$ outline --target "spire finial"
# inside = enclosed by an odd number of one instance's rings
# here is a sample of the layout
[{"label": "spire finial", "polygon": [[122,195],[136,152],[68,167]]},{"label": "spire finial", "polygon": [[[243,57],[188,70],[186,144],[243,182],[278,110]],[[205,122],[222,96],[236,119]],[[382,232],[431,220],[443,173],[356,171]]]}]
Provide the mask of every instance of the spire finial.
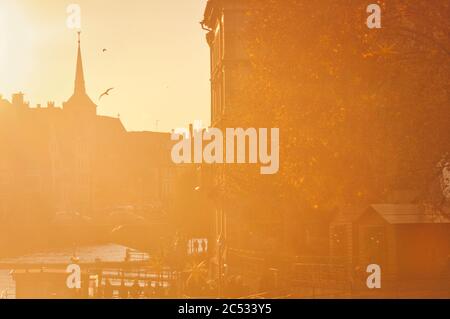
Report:
[{"label": "spire finial", "polygon": [[76,32],[78,36],[78,40],[77,61],[76,69],[75,86],[75,94],[85,94],[85,87],[84,76],[82,60],[81,50],[80,39],[81,31]]}]

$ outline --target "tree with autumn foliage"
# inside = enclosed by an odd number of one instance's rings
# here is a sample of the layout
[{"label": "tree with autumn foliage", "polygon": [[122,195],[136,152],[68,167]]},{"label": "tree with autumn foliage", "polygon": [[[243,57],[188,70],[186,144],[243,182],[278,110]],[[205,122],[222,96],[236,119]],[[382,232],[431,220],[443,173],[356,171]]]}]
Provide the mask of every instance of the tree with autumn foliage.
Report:
[{"label": "tree with autumn foliage", "polygon": [[[229,167],[227,192],[246,198],[264,198],[263,202],[255,200],[257,207],[273,207],[278,211],[290,212],[289,218],[305,218],[315,212],[330,212],[347,205],[362,205],[383,201],[392,191],[408,189],[424,193],[436,175],[436,165],[450,148],[450,101],[449,97],[450,77],[450,3],[446,1],[378,1],[382,11],[382,29],[369,29],[366,24],[368,1],[248,0],[252,4],[246,14],[247,23],[242,29],[242,38],[249,56],[251,72],[242,82],[239,103],[242,107],[234,109],[234,117],[243,127],[280,127],[280,172],[273,177],[261,176],[250,170]],[[258,191],[271,195],[263,197],[256,195]]]}]

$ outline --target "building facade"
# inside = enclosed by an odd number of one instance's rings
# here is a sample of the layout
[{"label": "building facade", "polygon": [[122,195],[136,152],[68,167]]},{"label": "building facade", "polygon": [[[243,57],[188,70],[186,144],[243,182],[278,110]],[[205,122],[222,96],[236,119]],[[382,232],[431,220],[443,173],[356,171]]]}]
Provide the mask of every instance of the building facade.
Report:
[{"label": "building facade", "polygon": [[[249,291],[257,291],[265,271],[270,268],[272,255],[282,244],[283,229],[281,215],[271,199],[270,192],[265,193],[265,183],[269,182],[269,178],[264,178],[250,165],[229,165],[220,164],[204,166],[203,182],[210,191],[211,209],[214,216],[215,242],[214,240],[213,276],[219,277],[219,285],[225,290],[224,277],[242,276],[246,278],[246,285],[251,286]],[[211,126],[220,129],[245,127],[261,127],[248,115],[259,111],[247,108],[244,101],[249,97],[247,90],[252,80],[253,70],[246,37],[248,28],[252,23],[251,13],[255,8],[255,1],[231,1],[209,0],[206,6],[202,23],[202,28],[207,31],[206,39],[210,49],[211,97]],[[262,205],[261,198],[268,198],[267,205]]]},{"label": "building facade", "polygon": [[[82,59],[80,39],[78,39],[77,59],[73,95],[60,107],[50,101],[45,108],[40,105],[33,107],[25,102],[23,93],[13,94],[11,101],[0,97],[0,147],[2,155],[0,159],[0,220],[4,230],[0,251],[9,249],[11,242],[34,241],[33,237],[26,239],[23,234],[31,235],[30,229],[39,225],[49,225],[65,218],[73,219],[80,218],[91,219],[99,223],[107,223],[111,212],[119,210],[150,218],[154,215],[162,215],[170,209],[175,170],[170,159],[170,133],[148,132],[127,132],[120,119],[97,115],[96,106],[87,93]],[[39,239],[37,233],[34,239]]]}]

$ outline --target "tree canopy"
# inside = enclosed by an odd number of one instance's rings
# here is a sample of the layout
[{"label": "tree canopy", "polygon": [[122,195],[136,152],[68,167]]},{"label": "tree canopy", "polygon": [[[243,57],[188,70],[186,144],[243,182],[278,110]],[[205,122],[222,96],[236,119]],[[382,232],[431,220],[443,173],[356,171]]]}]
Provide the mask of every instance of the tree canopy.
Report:
[{"label": "tree canopy", "polygon": [[378,1],[382,11],[382,29],[369,29],[366,24],[368,1],[351,1],[253,0],[254,8],[246,12],[247,23],[243,28],[244,40],[251,62],[251,75],[243,82],[239,108],[235,110],[235,116],[249,127],[280,127],[280,172],[277,177],[252,176],[266,186],[268,180],[274,194],[285,202],[315,208],[333,207],[339,205],[381,201],[389,192],[399,189],[425,189],[435,175],[436,165],[450,148],[449,84],[450,78],[450,3],[445,1],[430,2],[423,0]]}]

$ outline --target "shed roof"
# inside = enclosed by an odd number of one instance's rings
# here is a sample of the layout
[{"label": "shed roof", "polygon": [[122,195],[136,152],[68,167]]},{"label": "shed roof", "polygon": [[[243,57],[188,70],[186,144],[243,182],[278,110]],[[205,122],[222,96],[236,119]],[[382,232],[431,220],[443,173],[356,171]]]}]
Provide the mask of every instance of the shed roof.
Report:
[{"label": "shed roof", "polygon": [[412,204],[374,204],[369,207],[381,216],[384,220],[390,224],[425,224],[446,223],[450,223],[450,218],[446,216],[440,212],[435,210],[427,209],[422,205]]}]

